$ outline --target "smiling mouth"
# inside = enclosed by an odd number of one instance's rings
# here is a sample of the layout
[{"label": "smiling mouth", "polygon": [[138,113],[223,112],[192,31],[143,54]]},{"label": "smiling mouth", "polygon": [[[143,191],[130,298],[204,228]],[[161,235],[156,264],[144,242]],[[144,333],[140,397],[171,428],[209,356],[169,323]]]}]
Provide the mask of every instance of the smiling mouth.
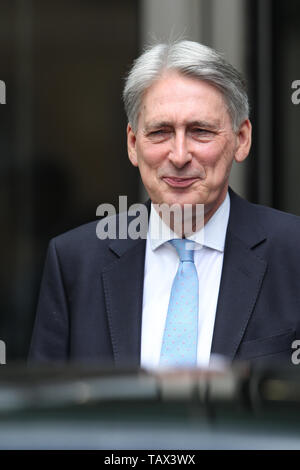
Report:
[{"label": "smiling mouth", "polygon": [[194,178],[196,177],[191,178],[187,178],[169,177],[162,177],[163,181],[167,183],[170,186],[176,188],[185,188],[191,186],[194,182],[198,181],[199,178]]}]

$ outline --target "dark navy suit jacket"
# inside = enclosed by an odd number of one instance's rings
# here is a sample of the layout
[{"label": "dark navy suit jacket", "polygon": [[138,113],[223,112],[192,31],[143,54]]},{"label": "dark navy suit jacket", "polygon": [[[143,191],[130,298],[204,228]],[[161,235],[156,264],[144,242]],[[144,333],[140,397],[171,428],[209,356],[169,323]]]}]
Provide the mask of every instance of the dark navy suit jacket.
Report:
[{"label": "dark navy suit jacket", "polygon": [[[99,240],[96,235],[97,221],[75,229],[57,237],[50,242],[42,282],[30,352],[30,360],[45,361],[64,361],[69,360],[89,363],[94,362],[107,366],[140,366],[141,326],[145,252],[146,241],[142,239]],[[291,364],[293,339],[300,339],[300,218],[262,206],[252,204],[242,199],[230,190],[231,208],[226,238],[223,266],[211,352],[226,356],[230,360],[238,359],[251,361],[266,360],[272,361],[284,359]]]}]

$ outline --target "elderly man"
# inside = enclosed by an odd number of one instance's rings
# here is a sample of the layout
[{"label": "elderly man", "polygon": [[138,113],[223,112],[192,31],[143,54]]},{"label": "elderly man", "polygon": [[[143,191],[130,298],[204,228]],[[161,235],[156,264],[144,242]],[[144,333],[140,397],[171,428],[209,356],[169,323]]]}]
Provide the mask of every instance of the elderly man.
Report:
[{"label": "elderly man", "polygon": [[[207,367],[214,355],[220,355],[231,361],[235,359],[254,361],[291,361],[293,340],[299,336],[300,300],[299,277],[300,255],[296,244],[300,237],[300,221],[297,217],[252,204],[242,199],[227,186],[233,160],[241,164],[247,156],[251,145],[251,132],[247,95],[240,74],[215,51],[195,42],[182,41],[169,44],[158,44],[144,52],[135,62],[127,78],[124,90],[124,100],[129,123],[127,128],[129,160],[137,167],[150,198],[146,205],[149,213],[149,227],[146,239],[121,238],[100,240],[96,234],[96,222],[85,225],[53,239],[49,245],[30,353],[31,360],[96,362],[105,365],[144,367]],[[180,230],[170,221],[170,231],[162,230],[159,239],[152,236],[152,230],[162,222],[162,214],[156,208],[163,204],[204,209],[204,229],[194,224],[191,231]],[[193,221],[197,214],[196,210],[191,212]]]}]

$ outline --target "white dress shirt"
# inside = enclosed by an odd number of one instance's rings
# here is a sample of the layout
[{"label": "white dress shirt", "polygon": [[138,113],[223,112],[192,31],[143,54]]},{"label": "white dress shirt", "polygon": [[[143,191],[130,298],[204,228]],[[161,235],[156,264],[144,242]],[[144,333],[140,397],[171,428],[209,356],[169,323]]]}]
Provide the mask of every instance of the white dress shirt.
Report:
[{"label": "white dress shirt", "polygon": [[[148,369],[155,369],[159,367],[160,354],[171,289],[179,264],[179,258],[174,247],[167,242],[171,239],[180,237],[174,233],[163,222],[155,209],[151,207],[150,218],[146,246],[142,320],[141,351],[141,366]],[[199,249],[195,250],[194,259],[199,281],[199,303],[197,363],[197,367],[209,367],[210,355],[223,261],[225,240],[230,208],[230,199],[227,192],[226,198],[216,212],[207,223],[204,228],[187,238],[199,244]],[[157,233],[158,224],[162,227],[160,239],[153,238],[153,233]]]}]

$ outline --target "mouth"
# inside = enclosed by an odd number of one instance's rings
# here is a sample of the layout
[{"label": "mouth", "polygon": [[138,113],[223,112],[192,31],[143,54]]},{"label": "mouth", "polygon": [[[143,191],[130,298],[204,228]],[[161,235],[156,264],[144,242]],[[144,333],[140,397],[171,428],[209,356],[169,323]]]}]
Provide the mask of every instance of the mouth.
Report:
[{"label": "mouth", "polygon": [[191,177],[193,178],[188,178],[168,177],[162,177],[163,181],[167,183],[170,186],[176,188],[185,188],[191,186],[194,182],[198,181],[199,178]]}]

